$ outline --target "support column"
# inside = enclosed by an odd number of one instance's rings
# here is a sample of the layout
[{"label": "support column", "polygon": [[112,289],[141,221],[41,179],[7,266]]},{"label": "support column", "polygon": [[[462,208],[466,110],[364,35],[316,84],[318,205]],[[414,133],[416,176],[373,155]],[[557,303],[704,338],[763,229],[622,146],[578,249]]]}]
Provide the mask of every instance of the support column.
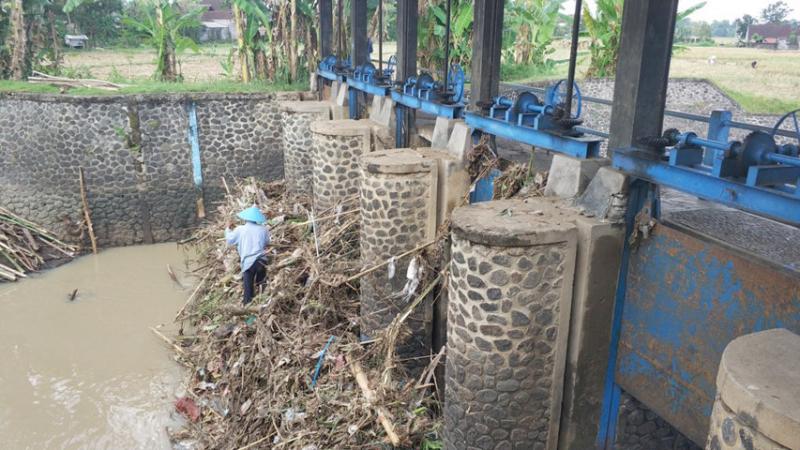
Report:
[{"label": "support column", "polygon": [[534,449],[557,448],[577,243],[577,228],[570,220],[578,213],[553,207],[546,202],[529,199],[486,202],[456,209],[452,218],[452,252],[449,282],[444,442],[446,450],[515,448]]},{"label": "support column", "polygon": [[369,59],[368,53],[367,36],[367,0],[351,0],[351,39],[352,43],[351,56],[354,67],[367,63]]},{"label": "support column", "polygon": [[371,126],[368,121],[339,120],[313,122],[310,127],[312,135],[313,171],[313,204],[316,215],[331,215],[340,205],[356,205],[359,192],[359,181],[360,175],[359,158],[372,150]]},{"label": "support column", "polygon": [[[418,0],[397,0],[397,59],[396,80],[402,82],[411,76],[415,76],[417,72],[417,37],[418,15]],[[400,105],[396,105],[395,118],[395,136],[396,146],[401,147],[408,145],[411,135],[415,128],[415,112],[407,109]]]},{"label": "support column", "polygon": [[609,149],[635,146],[639,146],[637,141],[641,137],[660,135],[662,131],[670,62],[678,3],[678,0],[642,0],[625,2],[623,16],[622,30],[617,67],[612,114],[610,124]]},{"label": "support column", "polygon": [[334,53],[333,36],[333,23],[332,0],[319,0],[320,28],[320,60]]},{"label": "support column", "polygon": [[[438,173],[436,161],[422,157],[412,149],[392,149],[370,153],[361,157],[361,229],[360,248],[363,267],[375,266],[434,239],[436,228],[437,177]],[[394,267],[385,266],[361,278],[361,332],[365,337],[374,338],[388,327],[396,317],[410,306],[423,286],[413,289],[422,279],[420,271],[408,274],[409,266],[417,256],[407,256],[394,260]],[[430,362],[433,313],[432,301],[429,297],[415,307],[403,326],[409,333],[402,332],[397,345],[397,355],[411,372],[418,375]]]},{"label": "support column", "polygon": [[478,105],[491,102],[494,97],[498,95],[499,90],[504,7],[504,0],[475,0],[474,12],[471,90],[470,103],[473,110]]},{"label": "support column", "polygon": [[284,175],[286,182],[286,190],[288,195],[295,199],[299,196],[311,197],[313,180],[313,155],[310,150],[313,144],[312,135],[310,129],[311,123],[317,121],[326,121],[331,119],[331,103],[322,101],[288,101],[281,104],[283,127]]}]

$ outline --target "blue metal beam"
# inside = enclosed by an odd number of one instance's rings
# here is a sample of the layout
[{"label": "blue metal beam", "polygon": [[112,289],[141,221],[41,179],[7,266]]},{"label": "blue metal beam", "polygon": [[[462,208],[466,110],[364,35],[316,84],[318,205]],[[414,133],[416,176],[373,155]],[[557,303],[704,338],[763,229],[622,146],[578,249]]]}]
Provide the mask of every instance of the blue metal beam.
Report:
[{"label": "blue metal beam", "polygon": [[318,76],[326,79],[332,81],[337,81],[344,82],[344,76],[333,71],[328,70],[324,69],[318,68],[316,72]]},{"label": "blue metal beam", "polygon": [[706,171],[685,167],[670,165],[658,159],[651,153],[635,149],[629,148],[614,151],[612,161],[614,167],[634,177],[650,181],[657,184],[667,186],[698,197],[755,213],[800,226],[800,197],[779,190],[747,185],[743,183],[713,176]]},{"label": "blue metal beam", "polygon": [[452,119],[460,118],[463,114],[464,109],[464,105],[461,103],[450,104],[450,105],[422,99],[416,96],[408,95],[398,91],[391,91],[391,97],[395,103],[415,110],[420,111],[440,117]]},{"label": "blue metal beam", "polygon": [[390,96],[390,86],[381,86],[365,82],[365,81],[358,80],[354,79],[347,79],[348,87],[366,93],[370,95],[381,97],[385,97]]},{"label": "blue metal beam", "polygon": [[491,135],[498,136],[537,147],[550,150],[577,158],[593,158],[600,156],[600,146],[601,140],[588,137],[567,137],[534,129],[526,126],[521,126],[498,119],[491,118],[478,114],[469,112],[465,114],[466,124],[470,127]]}]

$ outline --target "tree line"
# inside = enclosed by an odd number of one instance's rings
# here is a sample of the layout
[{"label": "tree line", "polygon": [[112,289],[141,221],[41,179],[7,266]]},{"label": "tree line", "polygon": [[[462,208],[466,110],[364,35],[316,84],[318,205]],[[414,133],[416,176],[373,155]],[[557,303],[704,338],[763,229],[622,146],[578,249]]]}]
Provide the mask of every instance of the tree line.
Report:
[{"label": "tree line", "polygon": [[[178,82],[181,78],[178,56],[182,51],[198,49],[195,38],[201,26],[200,17],[207,7],[193,0],[1,0],[0,5],[0,78],[24,79],[34,70],[58,74],[62,63],[64,34],[86,34],[92,46],[151,46],[157,53],[155,79]],[[227,0],[232,11],[237,37],[225,69],[244,82],[253,80],[295,82],[305,80],[323,55],[319,55],[319,16],[317,0]],[[561,11],[566,0],[506,0],[502,48],[504,64],[518,65],[528,70],[551,70],[557,62],[552,59],[555,41],[570,38],[572,16]],[[596,0],[592,9],[585,6],[582,12],[581,36],[588,42],[589,76],[612,76],[615,69],[621,29],[623,0]],[[419,0],[418,55],[420,67],[433,71],[441,70],[445,45],[445,0]],[[744,36],[747,26],[759,20],[747,15],[735,21],[694,22],[688,16],[704,6],[704,2],[679,13],[676,29],[676,42],[710,41],[714,37]],[[453,61],[469,67],[472,51],[473,0],[452,0],[450,54]],[[387,41],[396,39],[396,2],[384,1],[383,30],[378,30],[378,0],[368,0],[369,36],[375,42],[380,34]],[[334,0],[335,49],[348,49],[350,0]],[[784,22],[792,10],[784,1],[776,1],[762,11],[761,20],[768,22]]]}]

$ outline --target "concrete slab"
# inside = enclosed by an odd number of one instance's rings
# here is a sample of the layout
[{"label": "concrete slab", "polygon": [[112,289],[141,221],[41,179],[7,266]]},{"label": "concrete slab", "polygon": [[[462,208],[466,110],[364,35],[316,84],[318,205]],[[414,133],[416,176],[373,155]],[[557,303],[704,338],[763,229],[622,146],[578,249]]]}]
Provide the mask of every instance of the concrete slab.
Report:
[{"label": "concrete slab", "polygon": [[580,159],[574,158],[560,154],[554,155],[549,171],[548,180],[545,190],[545,196],[557,196],[563,198],[574,198],[582,194],[600,167],[611,164],[609,160],[604,158],[584,159]]},{"label": "concrete slab", "polygon": [[599,168],[589,184],[577,200],[578,208],[587,215],[612,222],[619,222],[623,220],[626,211],[629,180],[628,176],[610,167],[605,166]]},{"label": "concrete slab", "polygon": [[579,216],[573,219],[578,231],[578,243],[566,369],[565,373],[564,396],[559,443],[559,449],[565,450],[593,448],[599,426],[604,385],[610,342],[610,334],[614,302],[624,239],[624,226],[602,221],[598,219]]}]

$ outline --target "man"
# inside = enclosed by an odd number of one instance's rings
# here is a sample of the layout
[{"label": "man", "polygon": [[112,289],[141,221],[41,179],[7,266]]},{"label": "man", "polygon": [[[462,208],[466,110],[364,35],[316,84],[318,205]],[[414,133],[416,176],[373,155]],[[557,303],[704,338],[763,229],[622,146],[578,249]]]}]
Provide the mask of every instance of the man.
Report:
[{"label": "man", "polygon": [[243,304],[247,305],[251,302],[254,295],[255,287],[262,284],[266,278],[266,248],[270,241],[269,229],[265,226],[266,218],[259,208],[255,205],[242,211],[237,216],[246,222],[232,230],[232,220],[226,225],[225,238],[228,245],[236,245],[240,259],[244,289]]}]

